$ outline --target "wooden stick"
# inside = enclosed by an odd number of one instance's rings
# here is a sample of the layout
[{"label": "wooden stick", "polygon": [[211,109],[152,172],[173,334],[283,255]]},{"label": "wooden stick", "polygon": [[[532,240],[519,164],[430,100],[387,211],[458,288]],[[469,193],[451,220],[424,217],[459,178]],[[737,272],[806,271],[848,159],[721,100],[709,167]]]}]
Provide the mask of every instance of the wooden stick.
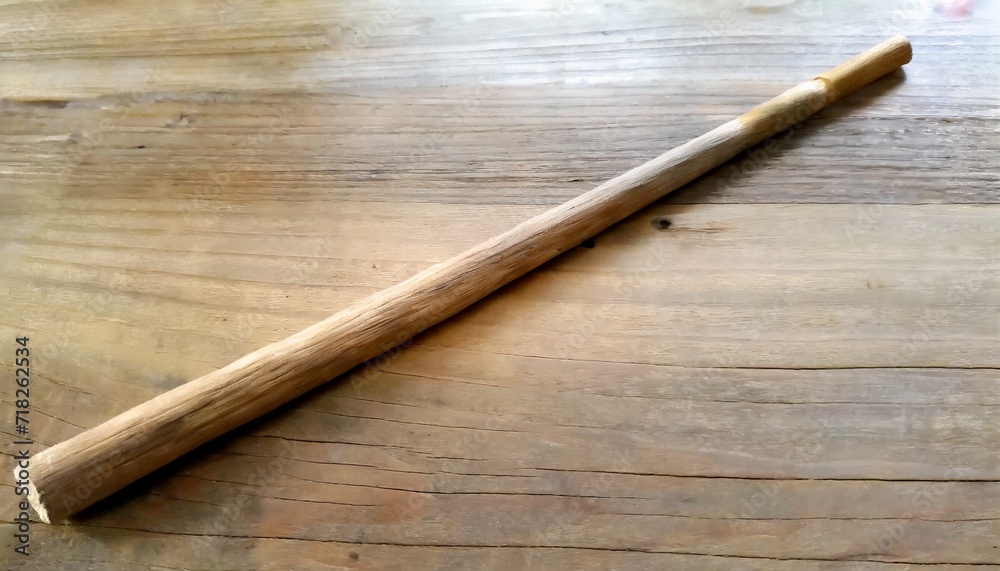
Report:
[{"label": "wooden stick", "polygon": [[33,457],[28,499],[43,522],[60,521],[204,443],[255,418],[407,340],[427,328],[451,316],[495,290],[717,166],[751,146],[807,118],[821,108],[910,61],[912,47],[902,35],[878,45],[831,70],[797,86],[725,124],[453,258],[428,269],[399,284],[360,301],[305,330],[256,351],[220,369],[163,394]]}]

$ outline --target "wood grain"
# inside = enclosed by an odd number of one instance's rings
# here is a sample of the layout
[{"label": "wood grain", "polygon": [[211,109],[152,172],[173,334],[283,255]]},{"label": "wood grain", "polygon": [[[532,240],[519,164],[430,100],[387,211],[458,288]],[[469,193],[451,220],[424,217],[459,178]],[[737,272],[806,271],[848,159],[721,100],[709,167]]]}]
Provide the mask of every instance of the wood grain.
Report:
[{"label": "wood grain", "polygon": [[[167,10],[144,3],[4,3],[0,139],[2,336],[29,333],[38,352],[32,428],[40,450],[446,258],[699,134],[800,79],[897,32],[906,32],[921,55],[903,75],[844,100],[768,148],[759,147],[629,220],[454,322],[421,336],[405,351],[300,400],[90,511],[80,528],[34,526],[30,561],[0,559],[8,569],[50,569],[75,564],[100,569],[460,568],[979,569],[996,565],[997,312],[997,4],[980,1],[968,18],[914,2],[658,3],[544,5],[406,4],[379,25],[380,5],[244,2],[175,2]],[[50,25],[32,26],[39,9],[52,14]],[[10,351],[0,351],[0,368],[11,370]],[[13,387],[2,383],[5,408]]]},{"label": "wood grain", "polygon": [[24,480],[29,503],[43,523],[58,523],[201,445],[382,354],[396,351],[410,342],[415,335],[443,321],[551,259],[585,241],[747,149],[807,119],[821,108],[896,70],[911,60],[913,48],[904,36],[894,36],[814,78],[789,89],[732,120],[565,203],[532,218],[449,259],[355,303],[285,339],[260,348],[215,371],[155,397],[33,457],[31,476],[18,477],[26,466],[15,467],[15,480]]}]

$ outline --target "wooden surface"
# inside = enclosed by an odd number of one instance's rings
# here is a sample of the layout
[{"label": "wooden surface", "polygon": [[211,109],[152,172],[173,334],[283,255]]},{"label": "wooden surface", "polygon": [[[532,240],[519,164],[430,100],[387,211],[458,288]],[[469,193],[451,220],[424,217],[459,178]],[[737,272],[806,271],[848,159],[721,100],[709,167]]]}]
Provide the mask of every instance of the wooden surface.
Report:
[{"label": "wooden surface", "polygon": [[[26,452],[15,470],[15,495],[22,493],[29,499],[21,517],[26,522],[31,507],[43,523],[59,523],[191,451],[390,351],[394,353],[400,346],[558,256],[573,249],[745,151],[776,136],[834,102],[898,70],[912,59],[912,44],[902,35],[895,35],[810,80],[804,81],[729,121],[566,202],[533,217],[407,279],[346,306],[329,317],[158,396],[31,457],[29,472]],[[15,364],[29,368],[27,340],[18,337],[15,355],[26,355]],[[27,387],[14,395],[29,398]],[[30,379],[20,377],[17,382],[26,387]],[[88,482],[86,493],[80,494],[81,482]]]},{"label": "wooden surface", "polygon": [[[1000,417],[1000,219],[998,101],[1000,5],[984,0],[968,12],[918,0],[878,3],[763,0],[738,2],[354,3],[232,1],[156,3],[11,0],[0,5],[0,270],[4,454],[13,451],[14,336],[31,337],[34,452],[288,334],[680,144],[892,34],[906,32],[915,49],[908,68],[729,163],[393,353],[178,461],[90,510],[74,526],[31,526],[31,559],[13,554],[12,524],[0,524],[5,540],[0,567],[15,569],[838,569],[877,570],[1000,568]],[[13,518],[13,486],[3,469],[3,521]]]}]

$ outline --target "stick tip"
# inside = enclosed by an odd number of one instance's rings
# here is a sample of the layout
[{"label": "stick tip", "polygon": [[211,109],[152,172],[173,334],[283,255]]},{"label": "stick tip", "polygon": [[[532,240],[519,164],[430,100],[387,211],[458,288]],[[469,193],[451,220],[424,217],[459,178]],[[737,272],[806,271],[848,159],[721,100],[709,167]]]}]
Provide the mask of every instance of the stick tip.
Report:
[{"label": "stick tip", "polygon": [[884,42],[887,47],[899,51],[900,65],[901,66],[911,62],[913,53],[911,44],[907,37],[903,34],[899,34]]},{"label": "stick tip", "polygon": [[815,77],[827,86],[831,100],[838,99],[872,82],[910,62],[913,54],[911,42],[903,35],[897,35],[871,48],[830,70]]},{"label": "stick tip", "polygon": [[41,499],[34,483],[29,480],[28,485],[27,483],[28,493],[27,498],[30,505],[35,511],[41,521],[47,524],[51,524],[51,520],[49,516],[48,511]]}]

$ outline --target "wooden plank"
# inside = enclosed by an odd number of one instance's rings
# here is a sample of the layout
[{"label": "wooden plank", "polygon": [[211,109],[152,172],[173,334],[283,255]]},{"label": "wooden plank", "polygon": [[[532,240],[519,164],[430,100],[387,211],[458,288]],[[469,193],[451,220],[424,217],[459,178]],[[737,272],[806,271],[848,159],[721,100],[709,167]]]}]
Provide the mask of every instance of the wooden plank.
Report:
[{"label": "wooden plank", "polygon": [[[431,332],[426,343],[532,356],[694,366],[793,367],[999,367],[1000,357],[995,340],[1000,327],[992,311],[1000,302],[996,279],[1000,246],[996,206],[740,205],[659,205],[646,210],[596,239],[594,249],[580,248],[480,304],[453,325]],[[74,349],[100,355],[112,344],[143,355],[142,363],[175,365],[175,354],[184,353],[188,362],[177,378],[222,365],[264,342],[278,340],[351,302],[460,251],[522,219],[532,209],[419,205],[392,214],[378,203],[330,204],[297,218],[265,204],[242,207],[229,218],[219,208],[205,213],[131,212],[127,220],[111,223],[107,208],[93,201],[66,201],[63,208],[81,205],[72,219],[55,220],[33,231],[20,224],[7,242],[13,261],[3,275],[12,302],[34,310],[33,325],[45,331],[71,314],[80,333]],[[440,235],[438,220],[462,220],[454,233]],[[60,308],[57,314],[37,310],[47,303]],[[152,332],[141,316],[156,317]],[[302,255],[285,258],[279,246]],[[670,220],[670,228],[659,230],[658,221]],[[177,236],[197,237],[185,246]]]},{"label": "wooden plank", "polygon": [[[652,570],[665,568],[723,570],[793,570],[826,571],[844,569],[864,571],[898,571],[913,569],[913,565],[863,561],[781,560],[770,558],[755,558],[561,548],[509,548],[492,546],[468,547],[379,545],[270,539],[247,539],[227,537],[195,537],[132,532],[134,540],[123,551],[114,543],[117,531],[91,527],[68,530],[65,538],[45,536],[42,544],[47,552],[67,554],[67,560],[82,565],[136,571],[149,569],[147,562],[155,557],[157,569],[179,570],[196,556],[209,568],[232,569],[232,560],[221,554],[242,553],[255,570],[285,570],[292,560],[314,568],[383,569],[410,565],[420,568],[455,570],[476,566],[489,569],[526,568],[559,568],[571,561],[581,569],[594,570],[617,568]],[[983,565],[933,565],[934,571],[980,571]]]},{"label": "wooden plank", "polygon": [[[741,84],[698,87],[705,97],[666,93],[654,86],[629,89],[624,96],[610,88],[474,86],[445,89],[395,89],[366,97],[362,94],[221,97],[209,95],[161,102],[159,93],[133,100],[100,99],[69,103],[63,109],[8,102],[5,113],[37,115],[28,125],[0,137],[0,155],[24,165],[15,169],[14,188],[31,195],[58,182],[68,195],[82,198],[100,189],[104,196],[153,191],[218,201],[237,185],[247,198],[279,194],[291,200],[326,199],[407,202],[558,204],[715,126],[767,98],[764,91],[736,99],[722,94],[745,91]],[[995,196],[981,185],[996,176],[989,158],[998,151],[987,109],[960,123],[946,117],[911,115],[895,119],[878,110],[877,101],[896,98],[882,84],[734,160],[677,196],[675,202],[826,202],[903,203],[995,202]],[[282,128],[261,133],[249,131],[243,112]],[[852,156],[863,148],[864,159],[839,164],[838,156]],[[809,167],[827,163],[837,178]],[[792,84],[777,81],[769,85],[773,94]],[[33,169],[29,166],[44,159],[47,169]],[[118,177],[109,176],[107,166],[115,163]]]},{"label": "wooden plank", "polygon": [[[174,191],[219,197],[218,178],[226,174],[242,193],[401,201],[558,204],[699,134],[801,80],[802,70],[821,71],[898,29],[912,36],[918,54],[905,76],[862,93],[768,146],[734,161],[674,200],[686,202],[847,202],[884,203],[997,202],[988,184],[996,179],[995,90],[976,62],[996,62],[1000,49],[993,34],[998,8],[986,2],[972,21],[923,14],[916,2],[889,3],[878,18],[859,24],[856,13],[873,11],[867,6],[802,5],[781,15],[728,8],[712,19],[689,2],[648,2],[574,10],[562,17],[557,8],[476,13],[471,7],[448,6],[351,9],[306,1],[267,19],[268,35],[259,38],[264,3],[242,0],[238,10],[185,0],[169,17],[151,18],[143,2],[119,2],[114,22],[81,3],[60,4],[55,14],[69,29],[24,27],[32,8],[20,3],[4,6],[16,47],[0,64],[0,73],[12,80],[0,88],[9,113],[38,115],[0,140],[0,155],[21,162],[24,151],[37,158],[18,171],[15,186],[31,192],[61,173],[64,186],[87,193],[123,184],[129,193],[165,184]],[[179,14],[201,26],[176,28]],[[810,167],[822,162],[838,176]],[[971,41],[954,42],[957,33]]]},{"label": "wooden plank", "polygon": [[[995,460],[988,450],[1000,427],[984,410],[995,407],[998,381],[994,371],[884,370],[771,371],[721,368],[698,380],[686,369],[584,362],[576,369],[522,357],[488,357],[454,349],[446,354],[417,344],[388,365],[411,373],[382,372],[332,387],[252,428],[250,433],[213,445],[85,517],[82,528],[60,528],[73,535],[91,533],[88,527],[145,529],[151,534],[113,536],[108,540],[157,544],[172,535],[277,538],[322,549],[326,541],[431,546],[508,546],[513,553],[539,546],[616,551],[683,552],[692,557],[770,559],[772,554],[817,565],[824,560],[859,560],[923,563],[981,563],[991,561],[998,517]],[[979,464],[963,443],[985,447]],[[490,526],[475,523],[490,512]],[[960,545],[950,540],[956,533],[966,538]]]}]

